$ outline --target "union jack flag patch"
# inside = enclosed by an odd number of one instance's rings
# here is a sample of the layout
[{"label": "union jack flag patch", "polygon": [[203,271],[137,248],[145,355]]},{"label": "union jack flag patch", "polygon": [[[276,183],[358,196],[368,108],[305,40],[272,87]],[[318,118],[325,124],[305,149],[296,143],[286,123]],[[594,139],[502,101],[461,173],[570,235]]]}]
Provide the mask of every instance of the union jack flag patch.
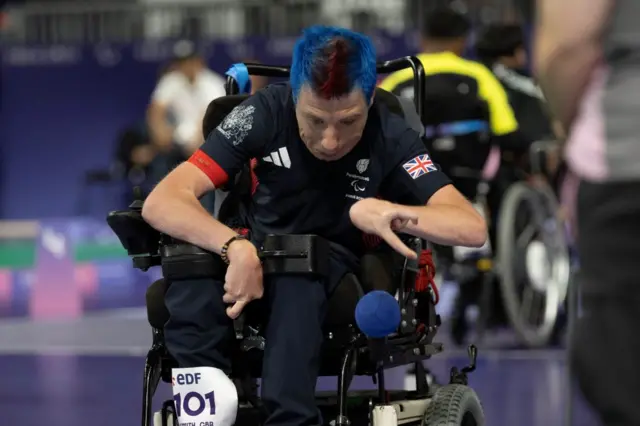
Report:
[{"label": "union jack flag patch", "polygon": [[433,171],[437,171],[437,167],[426,153],[422,155],[419,155],[405,163],[403,167],[412,178],[412,179],[416,179],[421,176],[425,174]]}]

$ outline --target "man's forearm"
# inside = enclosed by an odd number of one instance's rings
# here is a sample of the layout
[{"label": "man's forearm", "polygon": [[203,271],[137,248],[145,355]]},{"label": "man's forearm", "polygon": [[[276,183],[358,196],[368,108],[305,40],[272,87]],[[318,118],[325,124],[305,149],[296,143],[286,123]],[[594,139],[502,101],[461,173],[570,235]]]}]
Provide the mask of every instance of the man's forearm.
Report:
[{"label": "man's forearm", "polygon": [[538,0],[533,62],[539,82],[554,117],[560,120],[565,130],[569,130],[578,112],[580,102],[594,70],[602,57],[602,39],[616,0]]},{"label": "man's forearm", "polygon": [[419,215],[418,224],[409,224],[405,232],[410,234],[438,244],[454,246],[481,247],[486,242],[487,234],[487,224],[475,210],[466,209],[453,205],[438,204],[420,207],[409,207]]},{"label": "man's forearm", "polygon": [[166,148],[171,144],[174,130],[173,128],[166,119],[166,113],[160,110],[156,107],[151,107],[148,113],[147,121],[152,143],[160,148]]},{"label": "man's forearm", "polygon": [[190,243],[202,248],[219,254],[223,245],[237,233],[214,218],[202,206],[196,197],[187,191],[173,191],[169,194],[161,188],[156,188],[145,201],[142,214],[145,220],[157,230],[173,237]]},{"label": "man's forearm", "polygon": [[553,116],[559,120],[565,129],[569,129],[578,112],[580,101],[590,81],[593,71],[601,59],[601,48],[594,42],[586,42],[568,49],[562,49],[541,51],[536,69],[537,75]]}]

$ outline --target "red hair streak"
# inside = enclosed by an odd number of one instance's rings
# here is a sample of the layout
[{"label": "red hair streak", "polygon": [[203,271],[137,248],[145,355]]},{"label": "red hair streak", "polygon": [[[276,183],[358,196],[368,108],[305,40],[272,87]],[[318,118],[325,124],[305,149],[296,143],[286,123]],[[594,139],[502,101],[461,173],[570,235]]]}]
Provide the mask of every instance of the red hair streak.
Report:
[{"label": "red hair streak", "polygon": [[315,74],[316,78],[316,90],[319,95],[326,99],[330,99],[342,96],[348,93],[351,88],[348,74],[349,46],[346,40],[342,38],[337,38],[330,41],[320,55],[319,62],[320,67]]}]

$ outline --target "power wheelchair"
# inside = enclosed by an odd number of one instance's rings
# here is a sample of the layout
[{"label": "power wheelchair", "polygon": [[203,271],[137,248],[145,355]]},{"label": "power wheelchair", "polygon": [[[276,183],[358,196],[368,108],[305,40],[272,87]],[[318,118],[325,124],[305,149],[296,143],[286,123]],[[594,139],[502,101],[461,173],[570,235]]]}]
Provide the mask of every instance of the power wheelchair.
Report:
[{"label": "power wheelchair", "polygon": [[[504,311],[505,319],[515,332],[519,341],[527,347],[534,348],[556,343],[564,323],[563,307],[566,301],[571,269],[570,248],[565,223],[561,215],[558,198],[551,185],[553,172],[546,167],[549,158],[553,156],[559,145],[556,141],[537,141],[532,143],[526,156],[527,168],[515,163],[510,166],[512,183],[504,189],[498,203],[491,191],[499,178],[485,169],[482,176],[476,176],[478,189],[474,201],[475,205],[487,217],[492,236],[491,241],[495,246],[488,245],[480,249],[453,248],[453,255],[445,256],[445,265],[459,283],[480,273],[481,290],[476,293],[479,315],[476,325],[476,342],[481,342],[496,312]],[[465,296],[467,300],[459,301],[460,305],[476,303]],[[460,337],[453,324],[455,338]]]},{"label": "power wheelchair", "polygon": [[[337,376],[337,391],[329,394],[318,393],[316,399],[326,421],[333,425],[368,424],[390,426],[413,423],[427,426],[484,425],[484,415],[478,397],[468,385],[468,374],[475,369],[477,350],[473,345],[469,347],[470,364],[462,368],[452,368],[449,385],[434,387],[428,386],[422,362],[443,350],[443,345],[433,341],[441,321],[434,308],[437,301],[433,291],[416,285],[418,274],[426,266],[419,261],[402,258],[389,250],[382,249],[368,253],[361,259],[361,274],[345,276],[329,300],[328,312],[324,327],[325,340],[322,347],[320,376]],[[133,260],[133,266],[144,271],[156,266],[162,267],[164,279],[156,282],[149,287],[146,298],[148,319],[152,329],[153,343],[145,362],[143,388],[142,426],[177,426],[174,400],[164,402],[160,411],[152,413],[152,399],[160,381],[171,383],[171,369],[177,366],[164,345],[163,328],[169,316],[164,303],[164,294],[173,276],[224,277],[225,266],[219,256],[160,233],[149,226],[141,216],[143,200],[135,200],[128,210],[111,212],[106,220]],[[231,377],[238,389],[240,405],[236,424],[259,424],[265,418],[257,392],[257,381],[261,373],[261,354],[266,342],[260,334],[261,313],[250,305],[234,324],[237,343]],[[268,235],[260,252],[265,277],[275,274],[311,274],[323,276],[328,268],[329,243],[317,235]],[[396,295],[401,312],[401,322],[396,332],[383,339],[369,339],[357,328],[354,317],[356,303],[365,293],[374,289],[384,290]],[[205,135],[213,130],[233,108],[247,97],[240,94],[250,73],[270,77],[288,77],[288,67],[245,64],[237,64],[230,70],[226,88],[228,96],[212,101],[203,124]],[[416,391],[390,391],[385,388],[384,369],[411,364],[416,368]],[[406,57],[378,64],[378,72],[385,73],[408,67],[413,68],[417,89],[425,77],[418,58]],[[378,389],[372,392],[348,392],[353,376],[371,376]],[[239,201],[238,193],[243,192],[236,187],[230,190],[224,204],[231,205]],[[422,252],[424,242],[416,238],[409,238],[405,241],[418,252]],[[233,208],[221,207],[217,219],[226,222],[226,217],[233,216]]]},{"label": "power wheelchair", "polygon": [[[490,323],[509,323],[522,343],[529,347],[544,346],[558,337],[562,305],[565,300],[569,279],[569,248],[557,198],[549,183],[554,172],[545,167],[559,145],[554,141],[538,141],[531,144],[528,155],[504,152],[492,145],[489,119],[490,115],[487,103],[473,95],[452,90],[435,77],[434,83],[426,86],[426,103],[421,115],[425,128],[425,142],[433,158],[453,180],[458,190],[474,202],[477,209],[487,218],[491,237],[485,246],[479,249],[456,247],[436,247],[439,270],[446,271],[451,279],[461,284],[460,293],[454,309],[451,328],[454,341],[461,343],[466,333],[465,309],[470,305],[477,304],[479,308],[479,317],[476,323],[476,341],[481,341]],[[507,156],[515,157],[505,162]]]}]

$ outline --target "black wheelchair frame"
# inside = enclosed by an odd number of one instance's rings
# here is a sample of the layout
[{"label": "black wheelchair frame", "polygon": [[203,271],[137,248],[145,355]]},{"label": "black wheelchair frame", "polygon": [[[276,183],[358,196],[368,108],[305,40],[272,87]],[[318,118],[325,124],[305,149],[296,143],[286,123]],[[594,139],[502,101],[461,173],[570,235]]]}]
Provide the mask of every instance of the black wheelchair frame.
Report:
[{"label": "black wheelchair frame", "polygon": [[[363,335],[352,320],[347,324],[326,327],[322,353],[331,355],[321,358],[320,376],[338,376],[337,395],[332,396],[337,408],[335,425],[348,425],[347,410],[347,391],[354,376],[371,376],[377,385],[375,400],[385,403],[400,399],[427,399],[432,395],[422,362],[443,350],[443,344],[432,342],[441,323],[429,291],[417,292],[414,285],[420,268],[418,260],[400,259],[400,265],[392,267],[391,275],[399,284],[397,291],[401,312],[401,323],[397,332],[384,339],[372,340]],[[158,297],[164,296],[151,292],[163,292],[172,275],[183,273],[184,268],[203,277],[223,277],[226,269],[219,256],[159,233],[142,219],[142,199],[136,199],[128,210],[111,212],[106,220],[132,259],[133,267],[145,271],[154,266],[162,267],[165,278],[162,284],[154,283],[147,293],[147,306],[149,321],[152,327],[153,341],[145,361],[143,391],[142,426],[150,426],[153,418],[152,400],[160,380],[171,384],[171,368],[178,367],[165,347],[162,326],[158,319],[167,317],[166,307],[158,305]],[[322,258],[328,251],[328,242],[317,236],[303,235],[269,235],[260,253],[265,273],[323,273]],[[239,370],[234,367],[231,377],[239,388],[239,402],[259,407],[256,380],[261,374],[255,367],[265,342],[256,332],[241,320],[234,323],[240,354],[238,364],[243,364]],[[394,395],[386,391],[383,370],[413,363],[416,368],[416,392],[403,392]],[[419,60],[413,56],[379,63],[378,72],[387,73],[410,67],[414,72],[414,82],[418,90],[424,88],[424,70]],[[246,64],[250,74],[271,77],[288,77],[289,68],[256,64]],[[461,369],[452,368],[450,383],[467,385],[467,373],[474,371],[477,352],[474,346],[469,346],[470,365]],[[420,254],[425,242],[411,236],[406,242]],[[237,94],[238,88],[233,77],[229,77],[226,86],[227,94]],[[162,406],[163,422],[168,412],[175,412],[172,399]],[[424,101],[421,96],[416,96],[416,107],[420,113]],[[238,424],[241,420],[242,407],[238,413]],[[370,408],[374,399],[369,399]]]}]

